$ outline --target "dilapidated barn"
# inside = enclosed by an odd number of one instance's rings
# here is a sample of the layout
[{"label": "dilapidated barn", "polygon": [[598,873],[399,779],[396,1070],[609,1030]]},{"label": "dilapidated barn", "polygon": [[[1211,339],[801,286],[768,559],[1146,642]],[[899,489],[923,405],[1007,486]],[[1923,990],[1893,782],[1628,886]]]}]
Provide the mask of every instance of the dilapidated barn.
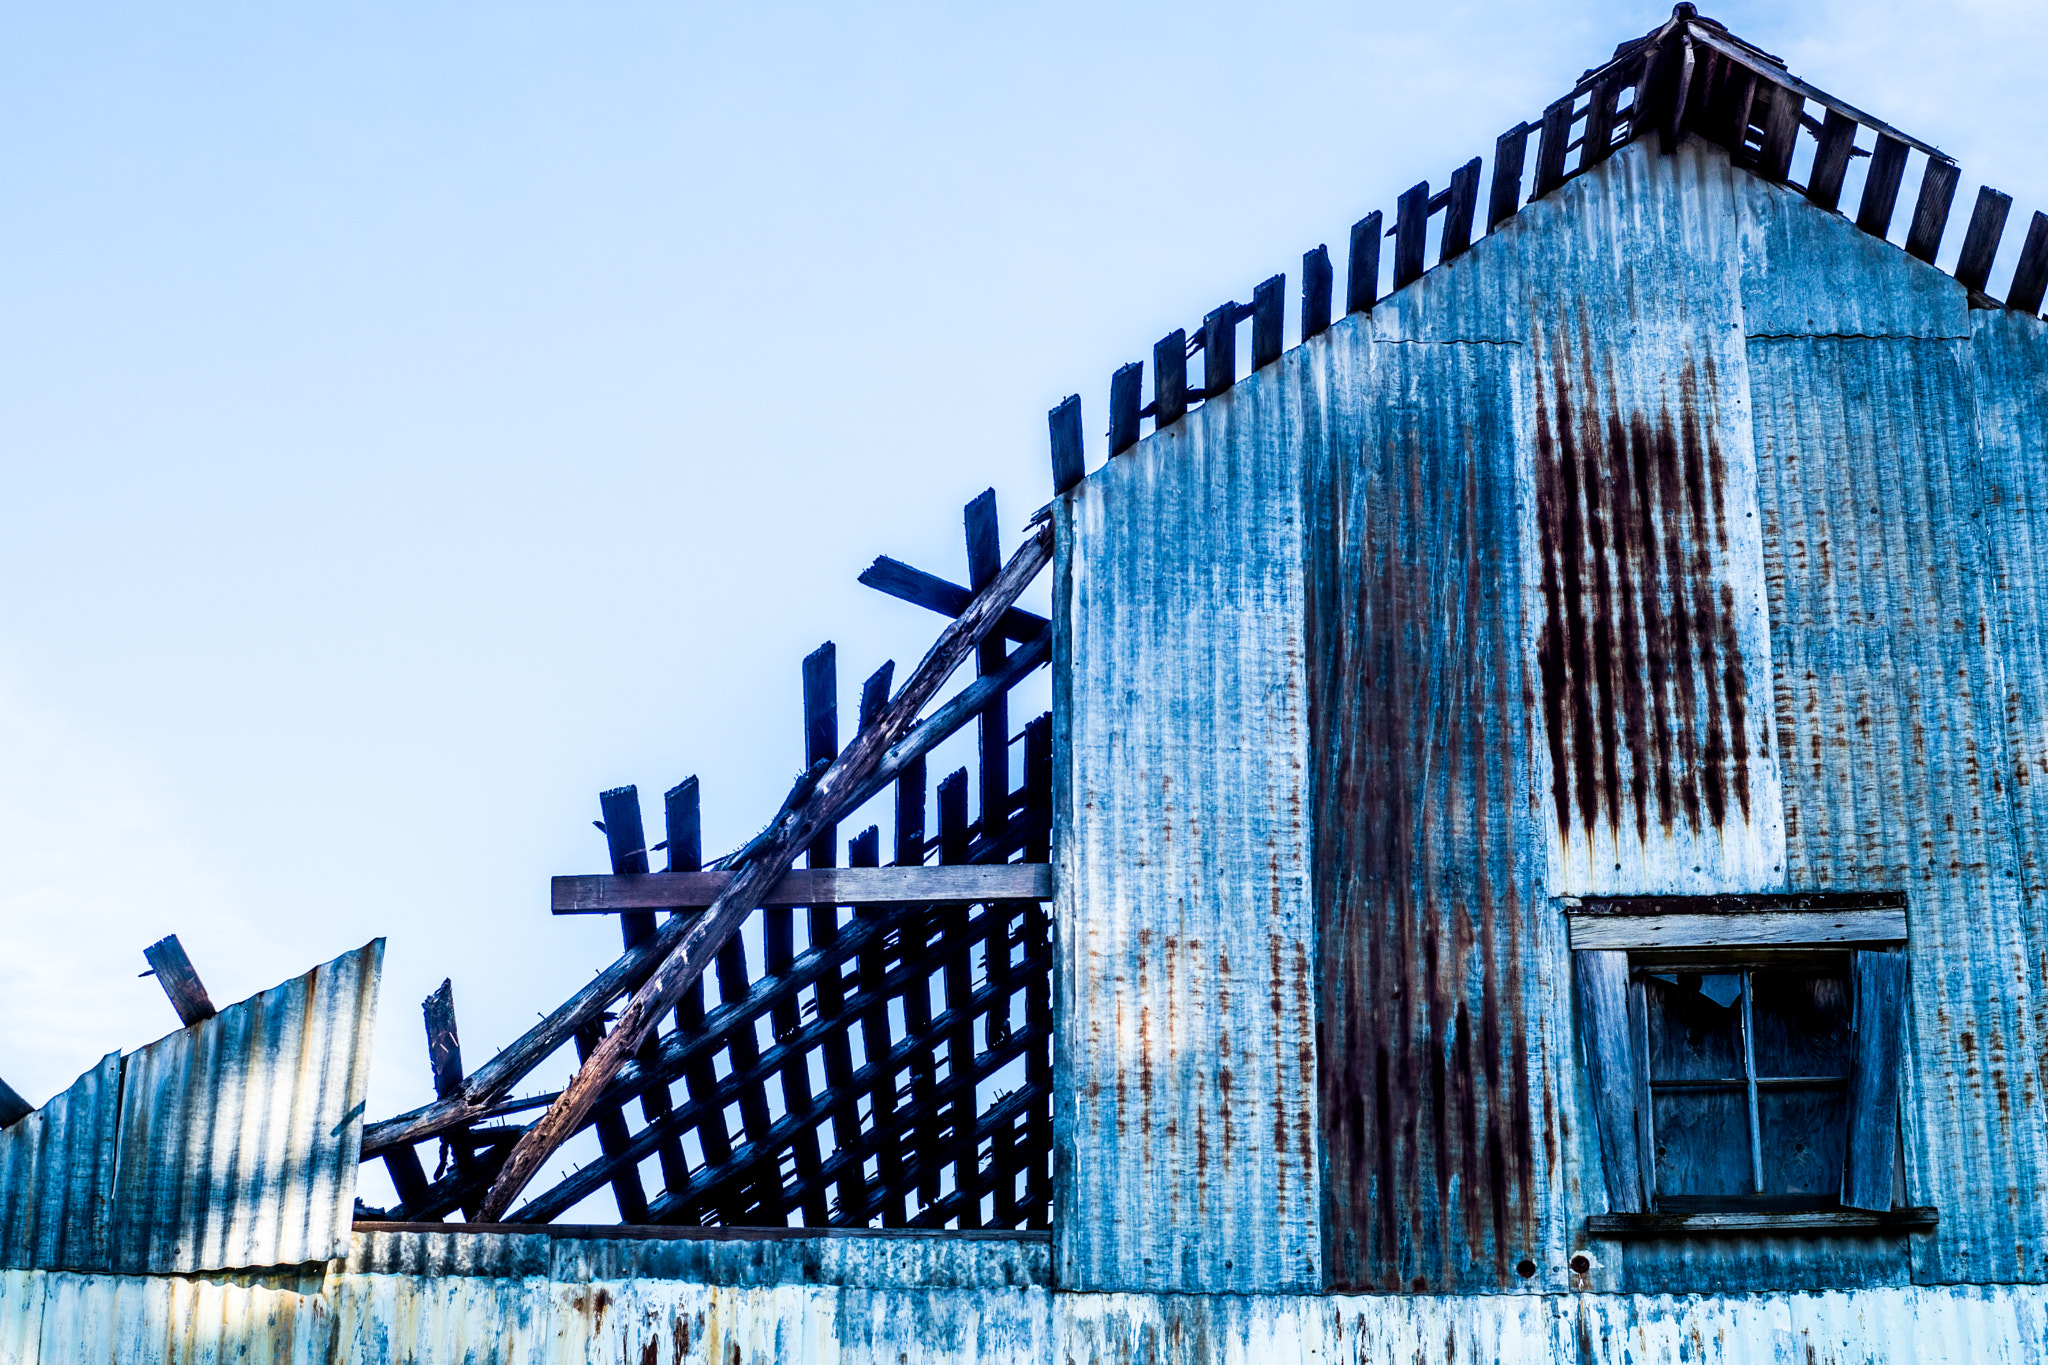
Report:
[{"label": "dilapidated barn", "polygon": [[[555,911],[616,915],[624,954],[525,1035],[466,1070],[449,987],[425,1002],[434,1104],[378,1118],[363,1064],[380,944],[216,1014],[174,943],[152,951],[187,1028],[94,1068],[41,1110],[0,1115],[0,1360],[1582,1360],[2015,1360],[2048,1358],[2048,562],[2047,214],[2008,234],[2008,196],[1986,187],[1954,230],[1957,164],[1683,6],[1493,148],[1351,228],[1341,284],[1327,247],[1158,344],[1110,380],[1107,459],[1092,471],[1079,398],[1050,414],[1054,498],[1007,555],[992,496],[966,509],[967,583],[880,558],[863,580],[949,622],[914,671],[874,671],[843,728],[833,647],[804,661],[803,776],[756,840],[707,861],[694,779],[666,791],[656,832],[632,787],[600,798],[611,873],[556,879]],[[574,1047],[576,1078],[560,1092],[521,1092],[540,1063]],[[357,1162],[384,1164],[397,1205],[356,1199]],[[976,761],[941,776],[927,762],[955,734],[974,736]],[[1048,670],[1051,710],[1012,715],[1012,693]],[[564,1174],[549,1158],[593,1131],[599,1156]],[[619,1225],[559,1221],[607,1191]],[[1015,604],[1049,570],[1050,620]]]}]

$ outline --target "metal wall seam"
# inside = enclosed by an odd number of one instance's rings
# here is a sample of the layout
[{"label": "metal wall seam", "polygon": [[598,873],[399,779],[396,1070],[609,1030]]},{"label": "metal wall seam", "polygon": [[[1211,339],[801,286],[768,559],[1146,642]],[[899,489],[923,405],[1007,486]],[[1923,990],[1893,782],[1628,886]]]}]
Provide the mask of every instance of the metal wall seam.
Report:
[{"label": "metal wall seam", "polygon": [[120,1090],[120,1053],[110,1053],[48,1104],[0,1132],[0,1266],[18,1268],[67,1266],[102,1267],[107,1264],[108,1215],[114,1170],[116,1120]]},{"label": "metal wall seam", "polygon": [[1306,745],[1297,351],[1117,458],[1060,501],[1055,611],[1064,673],[1056,798],[1061,1014],[1057,1080],[1058,1203],[1053,1232],[1060,1283],[1076,1287],[1316,1288],[1322,1282],[1314,1047],[1314,929],[1307,876]]},{"label": "metal wall seam", "polygon": [[325,1260],[342,1254],[350,1227],[383,939],[378,940],[129,1055],[123,1062],[122,1106],[109,1241],[113,1269],[128,1273],[270,1266]]},{"label": "metal wall seam", "polygon": [[[1931,1238],[1915,1238],[1915,1280],[2034,1280],[2048,1273],[2048,1158],[2042,1136],[2042,970],[2021,880],[2007,745],[2007,685],[1979,465],[1978,398],[1970,341],[1918,335],[1933,305],[1916,303],[1889,332],[1880,305],[1918,291],[1962,297],[1961,286],[1897,252],[1881,264],[1892,278],[1860,292],[1858,332],[1751,338],[1749,350],[1772,601],[1777,717],[1784,754],[1792,890],[1897,886],[1909,892],[1913,1044],[1904,1097],[1909,1202],[1939,1206],[1942,1222]],[[1751,288],[1813,296],[1842,292],[1842,281],[1809,270],[1826,252],[1800,250],[1803,240],[1855,231],[1830,215],[1806,212],[1791,230],[1749,239],[1776,254],[1753,263]]]}]

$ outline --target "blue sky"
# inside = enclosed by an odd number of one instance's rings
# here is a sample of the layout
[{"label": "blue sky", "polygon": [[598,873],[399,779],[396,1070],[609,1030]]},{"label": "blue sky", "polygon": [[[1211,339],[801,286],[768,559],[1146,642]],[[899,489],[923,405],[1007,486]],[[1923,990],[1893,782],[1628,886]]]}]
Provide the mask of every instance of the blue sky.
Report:
[{"label": "blue sky", "polygon": [[[610,923],[547,916],[547,877],[603,868],[595,793],[631,781],[650,799],[688,772],[704,780],[708,849],[728,849],[768,816],[800,761],[799,660],[823,638],[838,641],[845,699],[885,656],[908,668],[938,623],[853,581],[878,552],[961,577],[960,506],[993,485],[1012,531],[1049,496],[1044,411],[1075,390],[1099,434],[1111,369],[1324,242],[1419,178],[1442,178],[1669,10],[1665,5],[1446,4],[1150,5],[12,4],[0,15],[0,451],[0,1074],[39,1103],[108,1049],[137,1047],[176,1024],[139,951],[177,931],[219,1001],[236,1000],[381,933],[390,937],[371,1109],[383,1115],[427,1097],[417,1001],[450,974],[472,1064],[512,1037],[616,951]],[[1960,214],[1985,178],[2016,196],[2003,266],[2048,190],[2037,68],[2048,19],[2036,5],[1887,3],[1705,6],[1808,79],[1946,149],[1964,164]]]}]

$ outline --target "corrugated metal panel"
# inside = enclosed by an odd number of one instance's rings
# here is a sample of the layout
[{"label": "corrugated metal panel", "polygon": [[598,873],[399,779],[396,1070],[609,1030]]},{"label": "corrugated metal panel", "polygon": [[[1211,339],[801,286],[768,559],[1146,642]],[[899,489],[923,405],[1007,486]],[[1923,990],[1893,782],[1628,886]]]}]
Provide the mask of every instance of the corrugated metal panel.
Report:
[{"label": "corrugated metal panel", "polygon": [[43,1365],[212,1365],[216,1362],[242,1361],[281,1365],[323,1365],[332,1358],[334,1323],[330,1300],[322,1294],[322,1276],[205,1278],[109,1276],[40,1271],[45,1293],[37,1360]]},{"label": "corrugated metal panel", "polygon": [[347,1273],[337,1277],[332,1287],[335,1365],[540,1365],[544,1362],[623,1358],[590,1356],[558,1350],[552,1292],[546,1277],[490,1278],[460,1275],[434,1276]]},{"label": "corrugated metal panel", "polygon": [[1056,592],[1059,732],[1056,789],[1062,1012],[1059,1046],[1057,1261],[1061,1283],[1078,1287],[1305,1288],[1321,1284],[1314,1046],[1314,930],[1307,883],[1306,716],[1297,352],[1113,461],[1060,503]]},{"label": "corrugated metal panel", "polygon": [[[1921,335],[1933,306],[1911,302],[1918,293],[1961,294],[1960,286],[1896,252],[1884,283],[1858,281],[1854,336],[1752,338],[1750,356],[1777,668],[1792,888],[1901,887],[1911,893],[1912,1037],[1905,1101],[1910,1201],[1940,1206],[1941,1227],[1914,1256],[1917,1280],[2037,1280],[2048,1270],[2048,1153],[2044,1153],[2041,941],[2023,891],[2009,777],[2006,670],[1979,471],[1977,395],[1970,341]],[[1843,281],[1814,269],[1828,254],[1804,245],[1854,230],[1826,215],[1804,213],[1769,239],[1775,254],[1753,263],[1754,288],[1808,295],[1844,292]],[[2003,383],[2039,385],[2039,370]],[[1888,301],[1910,302],[1888,320]]]},{"label": "corrugated metal panel", "polygon": [[853,1236],[756,1239],[692,1238],[631,1239],[575,1238],[555,1242],[552,1274],[560,1281],[575,1282],[660,1278],[729,1286],[838,1285],[899,1288],[996,1289],[1051,1285],[1051,1247],[1045,1240],[882,1233]]},{"label": "corrugated metal panel", "polygon": [[374,1012],[383,947],[380,939],[126,1057],[109,1243],[115,1271],[176,1271],[278,1265],[324,1260],[342,1254],[352,1214]]},{"label": "corrugated metal panel", "polygon": [[[1523,346],[1392,343],[1420,332],[1445,342],[1464,329],[1484,338],[1514,284],[1514,255],[1492,237],[1448,270],[1404,291],[1397,327],[1344,322],[1308,347],[1320,395],[1309,416],[1311,781],[1320,954],[1320,1072],[1325,1131],[1326,1272],[1332,1287],[1413,1290],[1561,1287],[1553,1274],[1527,1279],[1515,1267],[1562,1265],[1565,1231],[1557,1224],[1571,1125],[1556,1082],[1569,1037],[1548,1025],[1544,965],[1564,951],[1545,897],[1546,852],[1530,808],[1541,729],[1523,705],[1536,680],[1528,666],[1516,547],[1524,538],[1516,454]],[[1476,278],[1489,289],[1436,289]]]},{"label": "corrugated metal panel", "polygon": [[115,1140],[120,1089],[120,1053],[110,1053],[69,1088],[38,1110],[0,1132],[0,1266],[16,1268],[103,1267],[107,1266],[107,1225],[115,1163]]},{"label": "corrugated metal panel", "polygon": [[45,1294],[43,1273],[26,1270],[0,1270],[0,1365],[32,1365],[40,1356],[39,1345]]}]

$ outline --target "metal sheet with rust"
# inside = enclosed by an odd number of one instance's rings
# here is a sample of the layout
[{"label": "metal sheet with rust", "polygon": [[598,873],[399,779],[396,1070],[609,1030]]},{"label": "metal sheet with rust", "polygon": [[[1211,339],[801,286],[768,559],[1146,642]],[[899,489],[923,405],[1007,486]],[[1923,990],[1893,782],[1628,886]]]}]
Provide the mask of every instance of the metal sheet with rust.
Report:
[{"label": "metal sheet with rust", "polygon": [[1110,463],[1058,503],[1056,617],[1056,841],[1062,1028],[1058,1048],[1056,1261],[1060,1283],[1078,1288],[1309,1289],[1322,1285],[1314,1059],[1314,931],[1307,884],[1306,713],[1299,460],[1300,349]]},{"label": "metal sheet with rust", "polygon": [[[1850,227],[1827,215],[1784,213],[1777,232],[1754,235],[1749,289],[1826,297],[1811,333],[1751,337],[1749,345],[1766,536],[1792,888],[1899,887],[1911,894],[1912,1042],[1903,1100],[1908,1202],[1942,1208],[1938,1231],[1913,1241],[1916,1280],[2039,1280],[2048,1274],[2048,1140],[2042,1115],[2045,1035],[2040,911],[2023,882],[2027,853],[2040,846],[2037,798],[2022,781],[2029,711],[2039,705],[2040,580],[2030,559],[2030,522],[2010,494],[2039,479],[2041,358],[2011,355],[2011,332],[2041,326],[2028,319],[1987,328],[1974,342],[1958,284],[1898,252],[1878,263],[1879,277],[1851,291],[1812,267]],[[1956,330],[1930,336],[1929,317]],[[1947,298],[1945,314],[1918,296]]]}]

